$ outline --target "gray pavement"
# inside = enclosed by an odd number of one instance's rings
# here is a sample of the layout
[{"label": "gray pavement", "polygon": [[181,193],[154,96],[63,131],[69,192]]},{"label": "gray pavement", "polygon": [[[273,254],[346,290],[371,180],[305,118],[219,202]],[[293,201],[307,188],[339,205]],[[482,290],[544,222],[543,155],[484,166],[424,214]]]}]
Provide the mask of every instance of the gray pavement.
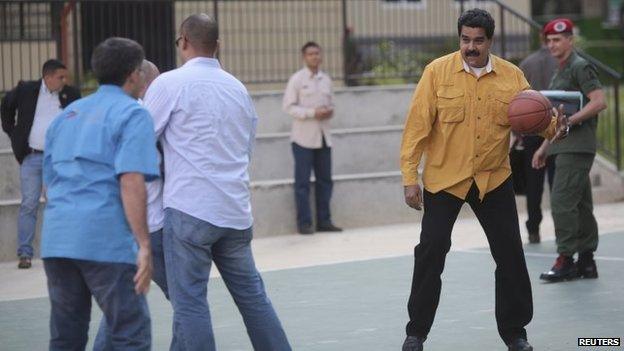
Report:
[{"label": "gray pavement", "polygon": [[[310,238],[290,236],[257,240],[254,249],[270,295],[295,350],[324,351],[343,350],[400,350],[407,316],[406,307],[412,271],[411,249],[417,240],[418,224],[362,229],[338,235],[317,235]],[[534,292],[535,316],[528,329],[530,339],[536,350],[563,351],[597,349],[577,347],[577,337],[624,337],[624,280],[621,273],[624,268],[624,228],[621,217],[623,204],[599,206],[596,210],[602,233],[597,262],[600,275],[599,280],[580,280],[556,284],[543,284],[538,279],[539,273],[551,266],[555,257],[554,242],[546,241],[539,245],[526,245],[525,249]],[[426,343],[426,350],[506,350],[497,334],[494,316],[494,265],[483,236],[475,220],[463,220],[455,227],[453,251],[449,254],[443,280],[443,293],[433,329]],[[48,337],[49,306],[39,260],[29,272],[17,271],[12,263],[0,265],[0,350],[45,350]],[[221,280],[215,275],[210,284],[209,296],[215,333],[219,350],[251,350],[242,320]],[[154,350],[166,350],[170,339],[171,307],[154,285],[149,297],[153,323]],[[92,315],[91,340],[95,334],[101,314],[95,307]],[[546,213],[543,229],[545,239],[553,238],[548,232],[552,226]],[[602,347],[608,351],[624,348]]]}]

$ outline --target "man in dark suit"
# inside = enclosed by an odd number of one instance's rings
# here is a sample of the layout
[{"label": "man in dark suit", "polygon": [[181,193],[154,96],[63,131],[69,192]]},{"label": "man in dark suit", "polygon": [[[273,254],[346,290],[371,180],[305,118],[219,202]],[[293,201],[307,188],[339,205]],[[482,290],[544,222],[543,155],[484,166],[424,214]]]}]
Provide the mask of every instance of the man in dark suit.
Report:
[{"label": "man in dark suit", "polygon": [[[533,156],[543,143],[544,139],[540,136],[535,135],[533,136],[522,136],[522,143],[524,147],[523,169],[526,182],[525,190],[527,201],[527,205],[528,219],[525,224],[528,232],[529,243],[540,243],[540,224],[543,218],[541,208],[541,204],[544,187],[544,181],[546,174],[550,186],[552,186],[555,168],[555,155],[549,156],[546,161],[546,167],[538,169],[533,168],[532,163]],[[526,57],[519,65],[529,83],[534,90],[547,90],[551,80],[557,67],[557,61],[552,56],[547,48],[544,44],[539,50]],[[542,42],[545,40],[542,35]]]},{"label": "man in dark suit", "polygon": [[18,267],[26,269],[31,267],[31,260],[34,254],[32,244],[35,234],[38,206],[42,188],[42,162],[46,131],[51,122],[68,104],[80,98],[80,92],[75,88],[65,85],[66,78],[68,73],[66,68],[60,61],[52,59],[45,62],[42,71],[42,80],[21,82],[3,98],[0,110],[3,131],[9,136],[14,154],[20,166],[20,177],[22,200],[20,207],[18,219],[18,245],[17,254],[20,260]]}]

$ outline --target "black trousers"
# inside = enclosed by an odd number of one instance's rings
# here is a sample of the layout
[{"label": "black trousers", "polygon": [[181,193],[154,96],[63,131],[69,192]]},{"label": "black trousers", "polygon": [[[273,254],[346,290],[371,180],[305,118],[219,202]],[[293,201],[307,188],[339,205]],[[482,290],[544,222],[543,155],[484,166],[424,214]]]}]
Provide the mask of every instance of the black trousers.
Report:
[{"label": "black trousers", "polygon": [[408,304],[408,309],[410,320],[406,327],[407,335],[426,337],[431,328],[439,301],[441,289],[441,275],[444,268],[445,258],[451,246],[451,232],[463,203],[468,202],[484,230],[488,240],[491,252],[496,264],[495,314],[499,333],[506,344],[519,337],[526,338],[525,326],[529,323],[533,315],[532,292],[520,236],[517,212],[511,177],[497,188],[485,195],[483,201],[479,200],[477,187],[474,183],[465,201],[443,191],[435,194],[424,191],[424,213],[420,243],[414,249],[415,261],[411,293]]},{"label": "black trousers", "polygon": [[529,233],[539,233],[539,227],[543,218],[541,208],[541,204],[544,187],[544,178],[547,175],[550,188],[552,189],[555,169],[555,156],[549,156],[546,161],[546,167],[539,169],[532,168],[532,159],[534,154],[541,145],[544,139],[538,136],[528,136],[523,138],[523,142],[525,155],[524,160],[524,168],[526,184],[525,190],[527,202],[528,219],[525,224]]}]

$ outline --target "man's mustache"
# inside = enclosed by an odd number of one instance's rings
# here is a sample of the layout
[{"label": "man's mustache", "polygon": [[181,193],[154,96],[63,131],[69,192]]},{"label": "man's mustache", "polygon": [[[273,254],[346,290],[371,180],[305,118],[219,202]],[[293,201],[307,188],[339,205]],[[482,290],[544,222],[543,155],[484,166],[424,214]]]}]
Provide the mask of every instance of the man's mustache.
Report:
[{"label": "man's mustache", "polygon": [[480,55],[478,51],[472,50],[468,51],[466,51],[465,55],[468,57],[478,57]]}]

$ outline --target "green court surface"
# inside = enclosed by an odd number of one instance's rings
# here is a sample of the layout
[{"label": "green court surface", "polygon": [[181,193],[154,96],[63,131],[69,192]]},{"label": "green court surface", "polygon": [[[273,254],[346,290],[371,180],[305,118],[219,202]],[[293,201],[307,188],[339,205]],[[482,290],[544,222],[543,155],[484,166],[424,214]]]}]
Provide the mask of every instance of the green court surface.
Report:
[{"label": "green court surface", "polygon": [[[373,351],[400,350],[407,316],[406,307],[412,272],[412,257],[407,256],[266,272],[263,276],[273,302],[283,323],[294,350],[325,351],[369,350]],[[624,337],[624,232],[602,235],[597,262],[600,275],[599,280],[579,280],[554,284],[541,283],[538,278],[540,272],[548,269],[554,261],[554,242],[526,246],[527,262],[533,285],[535,315],[528,328],[529,338],[536,350],[560,351],[581,350],[624,350],[616,347],[577,347],[577,337]],[[425,345],[425,350],[507,350],[498,337],[494,316],[494,264],[486,248],[466,251],[454,251],[449,254],[443,280],[443,293],[433,329]],[[47,349],[49,306],[47,298],[0,302],[0,350],[42,350]],[[221,279],[212,279],[209,294],[214,330],[219,350],[251,350],[242,320]],[[152,316],[154,350],[168,350],[172,310],[161,293],[154,285],[149,297]],[[95,306],[92,318],[90,341],[94,337],[101,314]]]}]

